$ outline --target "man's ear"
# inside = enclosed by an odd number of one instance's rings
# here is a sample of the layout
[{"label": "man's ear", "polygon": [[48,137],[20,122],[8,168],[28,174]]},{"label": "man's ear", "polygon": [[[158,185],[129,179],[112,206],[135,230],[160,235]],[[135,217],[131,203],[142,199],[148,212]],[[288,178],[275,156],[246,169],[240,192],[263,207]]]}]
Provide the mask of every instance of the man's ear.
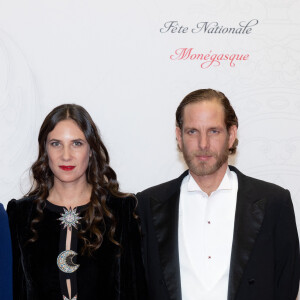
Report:
[{"label": "man's ear", "polygon": [[176,125],[176,138],[178,147],[181,152],[182,150],[182,130],[178,127]]},{"label": "man's ear", "polygon": [[234,141],[236,140],[237,134],[237,127],[236,125],[232,125],[229,129],[228,131],[229,135],[229,146],[228,144],[229,148],[228,146],[229,150],[233,145]]}]

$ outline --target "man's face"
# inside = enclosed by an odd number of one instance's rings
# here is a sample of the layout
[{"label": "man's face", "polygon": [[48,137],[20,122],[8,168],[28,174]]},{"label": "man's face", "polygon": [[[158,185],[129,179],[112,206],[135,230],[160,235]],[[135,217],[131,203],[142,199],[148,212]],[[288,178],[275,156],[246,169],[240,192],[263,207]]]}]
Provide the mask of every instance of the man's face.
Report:
[{"label": "man's face", "polygon": [[227,166],[228,154],[229,154],[228,150],[233,144],[235,140],[237,130],[236,126],[232,126],[228,132],[224,120],[224,111],[222,105],[215,100],[210,100],[189,104],[184,108],[183,117],[183,126],[182,131],[178,126],[176,129],[176,135],[179,148],[183,152],[184,158],[189,168],[192,175],[202,176],[215,174],[222,166]]}]

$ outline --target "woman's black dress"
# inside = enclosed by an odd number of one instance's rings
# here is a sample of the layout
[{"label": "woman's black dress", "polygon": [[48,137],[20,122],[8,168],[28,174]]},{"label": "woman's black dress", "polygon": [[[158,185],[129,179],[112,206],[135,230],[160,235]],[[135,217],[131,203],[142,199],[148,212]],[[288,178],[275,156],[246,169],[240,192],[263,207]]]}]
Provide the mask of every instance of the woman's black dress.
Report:
[{"label": "woman's black dress", "polygon": [[81,255],[82,243],[80,238],[78,240],[76,227],[80,228],[81,218],[87,205],[78,207],[72,214],[68,215],[71,211],[46,201],[46,205],[43,211],[43,218],[35,227],[38,232],[38,239],[34,242],[27,242],[32,237],[31,222],[37,212],[32,196],[18,200],[10,200],[7,209],[11,231],[13,254],[13,293],[14,300],[57,300],[61,299],[84,300],[143,300],[147,299],[140,244],[140,234],[137,220],[133,216],[135,205],[135,199],[130,197],[124,198],[117,198],[111,195],[107,200],[107,205],[116,218],[117,223],[115,239],[121,244],[121,248],[110,241],[107,235],[110,225],[109,220],[105,220],[106,226],[103,242],[100,248],[94,252],[92,256]]}]

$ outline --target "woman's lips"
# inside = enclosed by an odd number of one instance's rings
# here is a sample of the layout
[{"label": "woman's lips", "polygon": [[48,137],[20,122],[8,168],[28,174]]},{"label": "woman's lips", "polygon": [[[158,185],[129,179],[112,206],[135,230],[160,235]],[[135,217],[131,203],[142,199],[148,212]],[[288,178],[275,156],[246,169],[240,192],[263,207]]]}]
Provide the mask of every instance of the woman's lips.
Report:
[{"label": "woman's lips", "polygon": [[58,167],[65,171],[70,171],[74,169],[76,167],[74,166],[68,166],[62,165]]}]

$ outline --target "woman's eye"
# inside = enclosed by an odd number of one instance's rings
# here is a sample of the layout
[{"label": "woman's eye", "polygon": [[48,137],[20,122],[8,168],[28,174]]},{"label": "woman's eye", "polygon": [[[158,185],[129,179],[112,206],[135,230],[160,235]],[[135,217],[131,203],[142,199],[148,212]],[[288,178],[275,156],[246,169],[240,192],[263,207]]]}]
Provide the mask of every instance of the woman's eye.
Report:
[{"label": "woman's eye", "polygon": [[50,143],[52,145],[50,146],[57,147],[61,144],[58,142],[54,141]]},{"label": "woman's eye", "polygon": [[82,144],[82,142],[78,141],[74,141],[73,145],[74,143],[74,146],[81,146]]}]

